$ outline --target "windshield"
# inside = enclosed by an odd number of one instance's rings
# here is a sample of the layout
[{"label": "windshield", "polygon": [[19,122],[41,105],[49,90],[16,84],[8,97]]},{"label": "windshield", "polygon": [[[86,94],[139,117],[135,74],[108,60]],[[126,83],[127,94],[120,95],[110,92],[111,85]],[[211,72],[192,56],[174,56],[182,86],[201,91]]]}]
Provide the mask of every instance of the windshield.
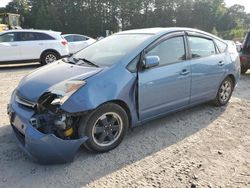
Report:
[{"label": "windshield", "polygon": [[118,62],[126,55],[130,52],[132,51],[143,42],[149,38],[151,37],[151,35],[143,34],[128,34],[126,35],[113,35],[97,42],[77,53],[73,56],[73,58],[78,59],[85,59],[96,64],[96,65],[103,66],[111,66]]}]

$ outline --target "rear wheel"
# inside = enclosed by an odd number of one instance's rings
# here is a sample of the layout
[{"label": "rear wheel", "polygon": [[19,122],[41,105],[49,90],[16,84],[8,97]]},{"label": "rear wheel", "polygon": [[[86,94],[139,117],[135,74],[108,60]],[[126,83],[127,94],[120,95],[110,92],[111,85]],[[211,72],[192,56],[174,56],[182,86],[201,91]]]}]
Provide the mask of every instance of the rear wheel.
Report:
[{"label": "rear wheel", "polygon": [[41,57],[41,64],[44,65],[52,63],[58,60],[60,57],[58,54],[52,51],[48,51],[44,53],[43,53]]},{"label": "rear wheel", "polygon": [[85,136],[89,138],[85,144],[86,148],[93,151],[100,152],[105,152],[115,148],[120,144],[124,137],[128,128],[129,124],[128,116],[123,108],[116,104],[112,103],[108,103],[101,106],[88,115],[82,118],[78,132],[80,137]]},{"label": "rear wheel", "polygon": [[219,89],[217,93],[217,95],[213,102],[217,106],[223,106],[227,104],[230,99],[231,98],[234,87],[234,83],[232,79],[233,78],[228,77],[226,78],[225,78],[221,84]]}]

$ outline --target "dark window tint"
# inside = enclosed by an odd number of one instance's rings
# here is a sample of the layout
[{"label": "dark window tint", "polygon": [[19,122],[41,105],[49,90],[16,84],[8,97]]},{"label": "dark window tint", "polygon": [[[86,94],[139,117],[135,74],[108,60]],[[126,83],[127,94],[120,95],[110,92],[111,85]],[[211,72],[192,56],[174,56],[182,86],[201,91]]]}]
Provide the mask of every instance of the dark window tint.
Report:
[{"label": "dark window tint", "polygon": [[35,39],[38,40],[53,40],[55,39],[51,36],[47,34],[43,33],[35,33]]},{"label": "dark window tint", "polygon": [[165,65],[174,63],[185,60],[186,58],[185,52],[184,41],[183,37],[176,37],[167,40],[161,43],[147,53],[147,56],[159,56],[160,60],[160,65]]},{"label": "dark window tint", "polygon": [[67,36],[64,36],[65,39],[69,42],[74,42],[74,37],[71,35]]},{"label": "dark window tint", "polygon": [[74,41],[76,42],[80,41],[84,41],[88,40],[88,38],[83,36],[77,35],[74,36]]},{"label": "dark window tint", "polygon": [[19,31],[17,40],[20,41],[32,41],[36,40],[36,38],[35,33],[29,32],[20,32]]},{"label": "dark window tint", "polygon": [[15,40],[15,34],[13,33],[5,33],[7,34],[0,35],[0,42],[14,42]]},{"label": "dark window tint", "polygon": [[192,58],[196,58],[205,57],[216,54],[216,51],[215,46],[213,41],[209,39],[198,37],[188,37],[189,41],[190,49],[192,54]]},{"label": "dark window tint", "polygon": [[249,32],[248,32],[245,37],[243,42],[243,46],[242,53],[248,55],[250,54],[250,39]]},{"label": "dark window tint", "polygon": [[227,44],[226,44],[223,42],[216,39],[214,39],[214,41],[216,44],[218,48],[221,53],[225,52],[225,51],[227,48]]}]

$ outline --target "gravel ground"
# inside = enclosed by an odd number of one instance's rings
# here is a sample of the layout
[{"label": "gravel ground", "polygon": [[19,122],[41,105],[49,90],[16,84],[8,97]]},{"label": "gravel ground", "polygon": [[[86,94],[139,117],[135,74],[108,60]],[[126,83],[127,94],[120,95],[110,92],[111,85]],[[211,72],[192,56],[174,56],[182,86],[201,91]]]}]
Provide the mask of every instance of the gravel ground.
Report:
[{"label": "gravel ground", "polygon": [[0,187],[77,187],[179,187],[189,187],[193,188],[198,187],[250,187],[250,78],[250,74],[244,75],[239,83],[237,88],[228,106],[220,108],[213,107],[208,104],[201,105],[148,123],[129,132],[120,146],[112,151],[102,154],[94,154],[82,149],[79,151],[73,163],[60,165],[42,166],[34,163],[19,149],[12,136],[11,130],[6,112],[6,106],[10,97],[11,92],[15,88],[22,77],[37,67],[35,64],[31,66],[3,67],[0,68],[0,181]]}]

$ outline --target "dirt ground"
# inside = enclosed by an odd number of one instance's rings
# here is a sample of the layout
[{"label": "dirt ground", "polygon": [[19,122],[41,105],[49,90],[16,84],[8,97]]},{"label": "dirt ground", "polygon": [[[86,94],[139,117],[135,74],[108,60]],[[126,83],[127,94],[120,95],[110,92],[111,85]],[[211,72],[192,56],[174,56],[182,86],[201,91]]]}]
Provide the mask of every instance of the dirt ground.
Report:
[{"label": "dirt ground", "polygon": [[201,105],[172,115],[161,119],[150,122],[129,132],[120,146],[112,151],[102,154],[96,154],[88,152],[83,149],[79,151],[73,163],[60,165],[41,166],[32,162],[18,147],[14,141],[6,112],[6,106],[9,100],[11,92],[15,88],[22,77],[38,67],[35,65],[30,66],[6,67],[0,67],[0,181],[0,187],[61,187],[94,187],[98,188],[107,187],[189,187],[193,188],[198,187],[205,187],[209,188],[218,187],[250,187],[250,73],[243,76],[228,106],[220,108],[216,108],[207,104]]}]

